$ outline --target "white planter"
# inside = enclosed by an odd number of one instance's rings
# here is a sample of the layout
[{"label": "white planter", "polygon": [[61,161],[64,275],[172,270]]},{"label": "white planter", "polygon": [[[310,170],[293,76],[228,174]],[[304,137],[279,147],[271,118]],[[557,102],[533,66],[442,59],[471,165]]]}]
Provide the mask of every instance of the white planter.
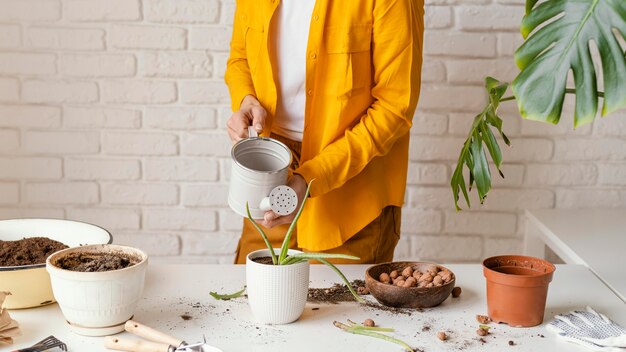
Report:
[{"label": "white planter", "polygon": [[[257,263],[251,260],[258,257],[270,256],[269,250],[265,249],[252,252],[247,256],[246,267],[246,278],[248,299],[252,312],[258,322],[266,324],[286,324],[297,320],[303,312],[308,297],[309,279],[309,271],[310,265],[308,261],[292,265],[269,265]],[[295,250],[289,250],[289,254],[302,253]],[[275,249],[275,253],[279,253],[280,249]]]},{"label": "white planter", "polygon": [[[130,247],[115,245],[91,245],[66,249],[53,254],[46,260],[46,268],[50,275],[53,293],[72,331],[80,335],[99,336],[113,334],[124,330],[124,323],[133,316],[137,304],[142,296],[148,260],[147,254],[140,250]],[[61,269],[53,265],[58,258],[69,253],[80,252],[109,252],[126,253],[141,258],[140,262],[130,267],[118,270],[99,272],[79,272]]]}]

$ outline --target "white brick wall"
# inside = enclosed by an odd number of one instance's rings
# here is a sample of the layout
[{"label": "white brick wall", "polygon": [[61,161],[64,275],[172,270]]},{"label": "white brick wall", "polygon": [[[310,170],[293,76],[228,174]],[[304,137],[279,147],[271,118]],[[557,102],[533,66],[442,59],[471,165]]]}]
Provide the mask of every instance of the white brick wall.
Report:
[{"label": "white brick wall", "polygon": [[[230,168],[230,145],[224,127],[230,114],[228,92],[223,81],[235,5],[233,0],[0,0],[0,218],[33,217],[69,218],[98,224],[111,230],[117,242],[141,247],[166,261],[229,262],[236,247],[242,220],[226,206]],[[501,109],[513,148],[503,147],[505,180],[494,178],[495,188],[482,207],[472,193],[473,210],[455,213],[448,183],[473,116],[483,107],[485,96],[481,87],[485,74],[509,81],[518,73],[511,56],[522,41],[516,26],[523,13],[524,0],[427,0],[423,89],[412,132],[406,204],[403,211],[403,231],[396,257],[442,261],[477,261],[487,255],[521,251],[524,208],[626,207],[626,111],[573,131],[570,114],[557,126],[519,120],[514,103],[505,103]],[[572,100],[565,110],[571,114]]]}]

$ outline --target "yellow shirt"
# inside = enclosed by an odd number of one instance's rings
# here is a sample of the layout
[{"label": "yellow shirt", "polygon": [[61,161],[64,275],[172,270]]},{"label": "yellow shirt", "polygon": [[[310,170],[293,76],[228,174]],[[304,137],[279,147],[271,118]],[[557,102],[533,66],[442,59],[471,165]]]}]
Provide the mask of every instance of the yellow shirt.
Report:
[{"label": "yellow shirt", "polygon": [[[306,72],[306,89],[307,95],[300,167],[295,172],[303,176],[307,182],[314,179],[309,199],[298,223],[298,246],[313,251],[338,247],[377,217],[386,205],[402,206],[405,192],[408,158],[409,133],[419,94],[423,43],[423,0],[317,0],[313,11],[307,49]],[[231,95],[233,111],[238,111],[243,98],[248,94],[255,95],[269,113],[265,131],[269,132],[276,109],[277,93],[268,40],[270,21],[280,0],[237,0],[230,56],[225,77]]]}]

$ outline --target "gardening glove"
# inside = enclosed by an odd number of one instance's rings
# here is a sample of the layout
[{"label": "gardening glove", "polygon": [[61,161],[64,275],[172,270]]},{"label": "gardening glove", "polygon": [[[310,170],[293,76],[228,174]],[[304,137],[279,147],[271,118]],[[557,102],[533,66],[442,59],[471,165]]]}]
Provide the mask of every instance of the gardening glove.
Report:
[{"label": "gardening glove", "polygon": [[555,320],[548,324],[547,328],[562,337],[568,340],[582,345],[588,348],[599,351],[613,351],[626,352],[626,330],[603,315],[598,313],[588,306],[586,311],[574,311],[564,315],[559,315],[555,316]]}]

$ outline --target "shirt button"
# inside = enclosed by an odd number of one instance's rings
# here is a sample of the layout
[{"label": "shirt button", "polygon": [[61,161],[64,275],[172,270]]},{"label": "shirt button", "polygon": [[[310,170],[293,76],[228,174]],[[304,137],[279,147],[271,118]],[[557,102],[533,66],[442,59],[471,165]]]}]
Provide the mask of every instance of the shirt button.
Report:
[{"label": "shirt button", "polygon": [[316,59],[317,56],[316,53],[312,53],[311,56],[312,59]]},{"label": "shirt button", "polygon": [[312,90],[308,90],[307,93],[310,97],[312,94]]},{"label": "shirt button", "polygon": [[313,18],[315,21],[319,20],[319,16],[318,15],[314,15]]}]

